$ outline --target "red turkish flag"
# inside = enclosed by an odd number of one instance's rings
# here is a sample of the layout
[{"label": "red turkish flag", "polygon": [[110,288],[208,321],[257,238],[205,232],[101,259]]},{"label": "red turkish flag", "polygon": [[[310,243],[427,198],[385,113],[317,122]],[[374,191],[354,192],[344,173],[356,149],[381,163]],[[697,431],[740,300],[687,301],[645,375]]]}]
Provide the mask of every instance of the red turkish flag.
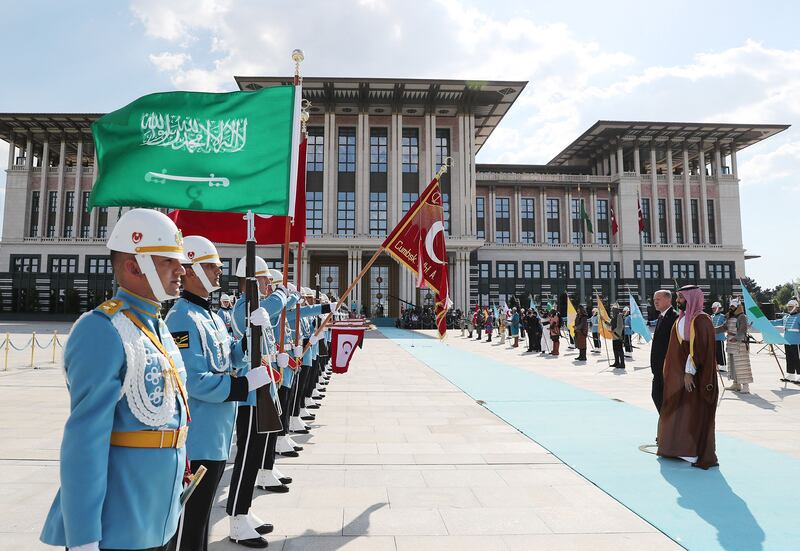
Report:
[{"label": "red turkish flag", "polygon": [[365,327],[350,326],[334,324],[331,330],[331,353],[332,371],[335,373],[344,373],[348,370],[350,361],[352,358],[356,348],[361,346],[364,337]]},{"label": "red turkish flag", "polygon": [[616,235],[618,232],[618,225],[614,210],[613,208],[610,209],[611,223],[611,229],[612,235]]},{"label": "red turkish flag", "polygon": [[641,205],[640,201],[637,198],[638,216],[639,231],[640,233],[644,232],[645,226]]},{"label": "red turkish flag", "polygon": [[443,337],[446,331],[445,315],[450,306],[448,283],[448,261],[444,233],[444,212],[441,192],[438,179],[434,178],[391,233],[382,244],[383,249],[404,266],[415,274],[419,287],[428,286],[435,294],[435,310],[439,335]]},{"label": "red turkish flag", "polygon": [[[216,243],[244,244],[247,236],[247,224],[242,213],[222,212],[205,212],[176,209],[167,214],[174,221],[184,236],[201,235]],[[305,199],[306,157],[307,139],[301,141],[299,152],[297,183],[290,237],[290,242],[306,243],[306,203]],[[255,215],[255,239],[259,245],[283,244],[285,236],[285,225],[287,217],[281,216]]]}]

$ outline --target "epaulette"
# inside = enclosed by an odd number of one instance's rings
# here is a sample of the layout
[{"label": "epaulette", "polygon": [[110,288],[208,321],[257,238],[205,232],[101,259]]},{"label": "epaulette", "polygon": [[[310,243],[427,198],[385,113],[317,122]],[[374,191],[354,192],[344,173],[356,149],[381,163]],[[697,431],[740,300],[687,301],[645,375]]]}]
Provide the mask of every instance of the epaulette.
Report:
[{"label": "epaulette", "polygon": [[97,306],[96,310],[110,318],[112,317],[121,309],[124,304],[123,300],[117,299],[110,299]]}]

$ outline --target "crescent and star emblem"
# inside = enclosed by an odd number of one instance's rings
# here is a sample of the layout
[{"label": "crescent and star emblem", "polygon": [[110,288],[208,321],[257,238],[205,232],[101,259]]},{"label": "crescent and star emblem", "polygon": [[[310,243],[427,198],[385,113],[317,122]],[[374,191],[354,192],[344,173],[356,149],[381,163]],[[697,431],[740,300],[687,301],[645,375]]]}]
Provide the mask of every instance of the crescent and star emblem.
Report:
[{"label": "crescent and star emblem", "polygon": [[433,245],[437,234],[444,232],[444,226],[442,221],[435,221],[433,224],[427,234],[425,240],[425,248],[428,256],[433,262],[441,265],[446,263],[438,257],[434,250]]}]

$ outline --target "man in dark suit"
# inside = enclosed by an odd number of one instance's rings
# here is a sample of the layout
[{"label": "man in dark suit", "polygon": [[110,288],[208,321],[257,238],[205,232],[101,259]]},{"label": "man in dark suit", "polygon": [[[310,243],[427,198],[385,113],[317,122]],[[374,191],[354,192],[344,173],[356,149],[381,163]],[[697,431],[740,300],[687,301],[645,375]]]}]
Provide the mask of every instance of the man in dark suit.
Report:
[{"label": "man in dark suit", "polygon": [[672,293],[667,290],[659,290],[654,295],[654,306],[660,312],[656,325],[650,352],[650,364],[653,375],[651,395],[656,408],[660,413],[663,397],[663,367],[670,339],[670,332],[677,319],[677,314],[672,307]]}]

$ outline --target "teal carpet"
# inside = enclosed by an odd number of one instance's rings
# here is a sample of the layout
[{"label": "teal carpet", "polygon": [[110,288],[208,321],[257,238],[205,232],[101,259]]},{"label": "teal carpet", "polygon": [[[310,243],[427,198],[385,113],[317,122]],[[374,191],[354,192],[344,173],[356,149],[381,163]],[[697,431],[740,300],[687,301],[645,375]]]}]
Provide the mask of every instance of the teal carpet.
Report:
[{"label": "teal carpet", "polygon": [[632,511],[687,549],[701,551],[722,550],[800,550],[800,460],[724,434],[717,433],[717,453],[721,466],[707,471],[693,468],[681,460],[662,459],[639,450],[639,445],[652,442],[657,421],[656,413],[610,399],[592,392],[452,347],[433,338],[414,335],[413,343],[409,332],[392,328],[380,328],[382,333],[476,400],[483,400],[485,407],[532,439]]}]

